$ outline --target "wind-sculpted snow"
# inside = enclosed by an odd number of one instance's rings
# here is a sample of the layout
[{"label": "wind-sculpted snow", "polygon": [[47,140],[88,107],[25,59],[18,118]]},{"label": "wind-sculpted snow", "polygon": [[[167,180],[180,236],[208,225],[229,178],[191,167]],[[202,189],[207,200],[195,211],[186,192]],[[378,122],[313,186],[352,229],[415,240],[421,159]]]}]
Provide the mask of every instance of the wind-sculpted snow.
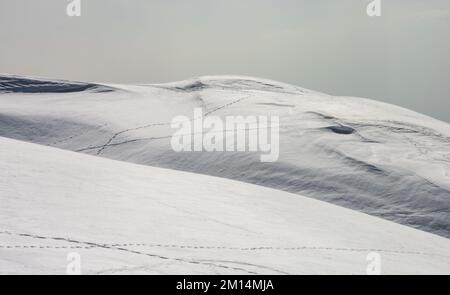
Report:
[{"label": "wind-sculpted snow", "polygon": [[111,160],[0,137],[0,253],[0,274],[65,274],[69,261],[65,259],[70,252],[81,256],[81,274],[356,274],[366,274],[368,253],[381,256],[381,274],[450,274],[450,240],[378,218],[299,195],[232,180]]},{"label": "wind-sculpted snow", "polygon": [[[329,202],[444,236],[450,238],[450,124],[395,106],[361,98],[333,96],[274,81],[246,77],[226,76],[213,76],[166,84],[133,86],[129,85],[114,85],[115,92],[99,93],[88,91],[65,93],[34,94],[6,93],[0,94],[0,120],[2,124],[0,135],[124,161],[224,177],[269,187]],[[193,119],[193,108],[202,107],[206,116],[238,116],[278,115],[280,119],[280,159],[273,163],[260,163],[258,154],[241,152],[173,152],[170,143],[174,130],[169,127],[173,117],[183,115]]]},{"label": "wind-sculpted snow", "polygon": [[90,83],[71,82],[65,81],[56,81],[24,78],[15,76],[0,76],[0,93],[4,92],[21,93],[62,93],[79,92],[83,91],[90,90],[97,92],[106,92],[113,91],[113,89],[109,87],[101,85]]},{"label": "wind-sculpted snow", "polygon": [[[69,121],[62,118],[45,116],[22,115],[18,114],[12,116],[0,114],[0,136],[6,136],[17,139],[37,143],[54,145],[61,144],[76,137],[79,138],[84,134],[95,134],[103,126],[96,126],[81,122],[73,121]],[[53,143],[51,139],[55,139]]]}]

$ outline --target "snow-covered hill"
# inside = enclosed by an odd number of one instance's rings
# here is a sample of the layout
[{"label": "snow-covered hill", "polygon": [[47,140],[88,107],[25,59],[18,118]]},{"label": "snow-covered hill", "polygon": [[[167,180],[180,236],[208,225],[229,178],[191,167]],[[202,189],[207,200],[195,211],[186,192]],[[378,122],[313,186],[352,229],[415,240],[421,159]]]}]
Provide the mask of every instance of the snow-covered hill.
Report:
[{"label": "snow-covered hill", "polygon": [[374,251],[381,255],[381,272],[385,274],[450,274],[450,240],[442,237],[306,197],[264,187],[220,178],[116,161],[0,137],[0,273],[44,273],[65,274],[68,263],[67,253],[76,252],[81,255],[81,271],[85,274],[121,274],[125,273],[180,274],[212,274],[216,273],[239,274],[365,274],[368,264],[367,255]]},{"label": "snow-covered hill", "polygon": [[[332,96],[269,80],[233,76],[205,77],[161,85],[107,85],[37,79],[5,75],[0,77],[0,136],[8,137],[129,162],[206,174],[244,181],[290,192],[326,201],[444,236],[450,237],[450,124],[395,106],[362,98]],[[202,107],[205,114],[223,117],[230,115],[278,115],[280,119],[280,156],[278,162],[261,164],[258,154],[225,152],[191,152],[177,153],[171,150],[170,139],[174,131],[169,126],[175,116],[184,115],[192,118],[194,107]]]}]

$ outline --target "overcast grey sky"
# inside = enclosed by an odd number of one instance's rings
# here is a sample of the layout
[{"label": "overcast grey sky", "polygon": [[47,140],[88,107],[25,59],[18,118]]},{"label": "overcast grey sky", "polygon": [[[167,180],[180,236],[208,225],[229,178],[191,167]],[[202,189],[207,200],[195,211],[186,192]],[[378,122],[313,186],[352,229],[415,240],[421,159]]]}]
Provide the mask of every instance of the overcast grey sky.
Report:
[{"label": "overcast grey sky", "polygon": [[67,0],[0,0],[0,72],[90,81],[124,83],[148,83],[173,81],[201,75],[236,74],[269,78],[333,94],[369,97],[403,106],[450,122],[450,0],[382,0],[382,17],[369,18],[365,9],[370,0],[114,0],[81,0],[82,16],[70,17],[66,15]]}]

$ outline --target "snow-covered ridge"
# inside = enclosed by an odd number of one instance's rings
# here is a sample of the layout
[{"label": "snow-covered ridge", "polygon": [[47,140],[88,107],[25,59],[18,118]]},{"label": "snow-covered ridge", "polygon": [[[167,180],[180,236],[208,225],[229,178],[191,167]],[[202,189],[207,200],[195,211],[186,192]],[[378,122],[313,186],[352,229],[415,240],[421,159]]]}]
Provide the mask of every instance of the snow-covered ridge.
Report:
[{"label": "snow-covered ridge", "polygon": [[[209,76],[172,83],[153,85],[104,85],[118,90],[108,92],[80,91],[61,93],[0,93],[0,136],[18,139],[129,162],[188,171],[244,181],[323,200],[445,236],[450,238],[450,125],[403,108],[363,98],[337,97],[270,80],[235,76]],[[280,160],[274,163],[260,163],[258,155],[247,153],[174,153],[169,143],[173,130],[169,127],[173,117],[183,115],[192,117],[194,107],[202,107],[205,113],[222,117],[229,115],[278,115],[280,119]]]},{"label": "snow-covered ridge", "polygon": [[263,91],[279,93],[293,94],[314,93],[314,91],[303,88],[271,80],[244,76],[204,76],[192,79],[162,84],[149,84],[146,86],[155,87],[161,87],[170,90],[184,92],[190,92],[199,91],[212,88],[220,90],[245,91],[249,90],[256,91]]},{"label": "snow-covered ridge", "polygon": [[136,273],[159,274],[366,274],[367,256],[371,251],[381,255],[381,274],[450,274],[450,240],[391,222],[302,196],[250,184],[219,178],[110,160],[0,137],[0,262],[0,274],[65,274],[67,265],[66,255],[71,252],[77,252],[82,256],[81,270],[83,274],[125,274]]},{"label": "snow-covered ridge", "polygon": [[28,78],[11,75],[2,75],[0,78],[0,93],[10,93],[8,92],[17,93],[64,93],[88,91],[99,92],[105,92],[114,91],[113,88],[103,85],[91,83],[73,82],[58,80],[50,80],[35,78]]}]

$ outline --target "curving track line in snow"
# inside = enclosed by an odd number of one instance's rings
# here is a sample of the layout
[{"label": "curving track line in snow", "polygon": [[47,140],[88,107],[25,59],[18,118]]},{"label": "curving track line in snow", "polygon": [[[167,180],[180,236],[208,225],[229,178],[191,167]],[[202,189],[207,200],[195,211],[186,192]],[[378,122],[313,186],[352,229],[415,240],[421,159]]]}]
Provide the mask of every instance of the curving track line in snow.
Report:
[{"label": "curving track line in snow", "polygon": [[[115,133],[109,138],[105,144],[97,146],[91,146],[77,150],[75,151],[80,152],[88,150],[97,149],[96,155],[100,155],[104,150],[110,146],[118,145],[112,143],[118,136],[131,131],[135,131],[157,126],[167,126],[171,124],[171,122],[160,122],[158,123],[152,123],[136,127],[123,130]],[[205,117],[215,112],[228,107],[234,104],[238,103],[251,97],[251,95],[248,95],[228,103],[220,106],[208,111],[204,115]],[[161,139],[166,138],[171,136],[162,137],[138,139],[125,141],[118,144],[121,144],[138,141],[143,140]],[[193,121],[199,118],[193,118],[188,121]]]},{"label": "curving track line in snow", "polygon": [[273,250],[278,251],[303,251],[307,250],[330,251],[359,252],[379,252],[395,254],[416,255],[442,257],[450,260],[450,256],[440,254],[417,251],[399,250],[394,250],[374,248],[359,248],[337,247],[315,246],[276,247],[268,246],[242,247],[218,246],[194,245],[165,244],[157,243],[99,243],[85,242],[69,238],[51,237],[21,233],[15,233],[8,231],[0,231],[0,234],[15,236],[27,237],[36,239],[60,241],[65,242],[81,244],[86,246],[62,246],[40,245],[0,245],[0,248],[7,249],[33,249],[37,248],[56,249],[91,249],[96,248],[119,249],[123,247],[137,247],[160,248],[188,249],[201,250],[218,250],[241,251],[269,251]]},{"label": "curving track line in snow", "polygon": [[0,234],[5,234],[15,236],[28,237],[28,238],[48,240],[59,241],[71,243],[81,244],[87,246],[95,248],[100,248],[112,250],[116,250],[149,257],[159,259],[199,265],[203,265],[221,268],[228,269],[236,271],[242,271],[251,274],[260,274],[253,271],[238,267],[234,267],[226,265],[203,261],[191,260],[175,257],[166,256],[162,255],[143,252],[129,249],[119,246],[114,246],[87,241],[75,240],[70,238],[54,237],[49,237],[40,235],[36,235],[23,233],[15,233],[7,231],[0,231]]}]

